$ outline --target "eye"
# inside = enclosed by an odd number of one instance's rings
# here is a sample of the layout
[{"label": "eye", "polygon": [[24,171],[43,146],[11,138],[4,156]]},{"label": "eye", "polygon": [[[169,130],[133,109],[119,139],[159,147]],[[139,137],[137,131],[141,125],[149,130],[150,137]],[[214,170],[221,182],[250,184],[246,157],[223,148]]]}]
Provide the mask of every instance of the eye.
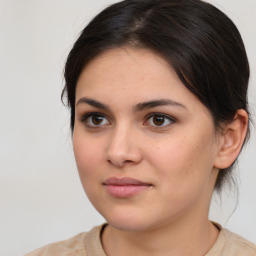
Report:
[{"label": "eye", "polygon": [[171,117],[167,115],[160,113],[155,113],[150,115],[149,115],[146,121],[147,124],[154,127],[164,127],[168,126],[176,121]]},{"label": "eye", "polygon": [[81,122],[85,123],[86,126],[91,127],[98,127],[110,124],[110,122],[103,114],[99,113],[89,113],[82,116],[81,121]]}]

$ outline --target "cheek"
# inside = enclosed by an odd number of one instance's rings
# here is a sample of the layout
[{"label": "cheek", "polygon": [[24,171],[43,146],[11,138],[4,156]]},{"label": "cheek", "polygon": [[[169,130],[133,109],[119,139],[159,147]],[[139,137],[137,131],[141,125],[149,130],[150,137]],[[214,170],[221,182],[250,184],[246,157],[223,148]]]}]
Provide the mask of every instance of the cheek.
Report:
[{"label": "cheek", "polygon": [[100,193],[99,186],[96,184],[100,184],[99,179],[99,163],[101,163],[100,148],[93,143],[88,139],[84,139],[83,137],[75,136],[74,135],[73,140],[74,154],[75,156],[77,167],[81,183],[86,194],[89,199],[92,203],[98,201]]},{"label": "cheek", "polygon": [[76,162],[80,177],[82,182],[85,180],[90,179],[91,176],[96,173],[97,165],[102,162],[101,146],[99,148],[98,144],[90,140],[90,138],[86,138],[85,136],[79,136],[79,134],[74,131],[73,140],[74,155],[75,155]]},{"label": "cheek", "polygon": [[151,165],[154,165],[155,173],[158,178],[158,187],[161,197],[165,199],[165,206],[168,201],[167,207],[169,212],[182,211],[192,205],[196,205],[196,202],[207,202],[209,196],[212,192],[210,184],[212,169],[210,148],[204,146],[200,144],[196,145],[187,139],[177,139],[177,143],[168,143],[164,146],[158,149],[156,153],[151,155],[152,160]]},{"label": "cheek", "polygon": [[155,168],[155,170],[159,170],[157,174],[160,179],[164,180],[174,187],[177,187],[177,189],[183,189],[187,190],[192,187],[198,186],[201,181],[202,185],[209,177],[211,173],[213,165],[213,146],[208,137],[208,144],[206,136],[200,136],[190,135],[181,137],[178,136],[165,142],[160,145],[156,146],[154,151],[148,151],[148,159],[150,159],[151,163]]}]

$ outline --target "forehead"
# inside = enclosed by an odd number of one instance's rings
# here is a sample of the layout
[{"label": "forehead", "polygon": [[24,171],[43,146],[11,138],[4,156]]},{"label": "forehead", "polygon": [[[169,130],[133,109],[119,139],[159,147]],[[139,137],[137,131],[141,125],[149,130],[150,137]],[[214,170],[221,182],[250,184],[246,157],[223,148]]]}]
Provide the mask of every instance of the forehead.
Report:
[{"label": "forehead", "polygon": [[193,111],[195,107],[205,108],[199,100],[183,85],[170,65],[161,57],[157,54],[147,49],[119,48],[109,50],[96,57],[84,68],[78,80],[76,91],[76,103],[82,97],[92,98],[102,102],[108,105],[123,104],[128,101],[135,106],[138,103],[158,99],[170,99],[174,101],[179,102],[184,105],[188,105],[188,109]]},{"label": "forehead", "polygon": [[[171,73],[174,75],[176,74],[166,61],[157,54],[147,49],[140,49],[123,47],[121,48],[116,48],[108,50],[95,57],[92,61],[89,62],[81,73],[78,82],[82,78],[90,79],[90,76],[98,75],[101,74],[97,78],[99,79],[103,77],[105,79],[109,78],[113,81],[122,77],[126,79],[122,82],[128,82],[138,78],[145,79],[149,76],[151,80],[154,77],[159,78],[160,75]],[[97,79],[94,76],[93,79]],[[125,75],[129,74],[129,76]]]},{"label": "forehead", "polygon": [[92,90],[96,91],[106,89],[116,89],[111,93],[116,93],[123,89],[129,89],[139,91],[143,89],[147,90],[149,93],[149,89],[161,90],[163,86],[170,82],[181,85],[183,86],[174,71],[165,60],[158,55],[149,50],[143,49],[118,48],[109,50],[101,54],[92,60],[82,71],[77,84],[77,93],[79,93],[81,89]]}]

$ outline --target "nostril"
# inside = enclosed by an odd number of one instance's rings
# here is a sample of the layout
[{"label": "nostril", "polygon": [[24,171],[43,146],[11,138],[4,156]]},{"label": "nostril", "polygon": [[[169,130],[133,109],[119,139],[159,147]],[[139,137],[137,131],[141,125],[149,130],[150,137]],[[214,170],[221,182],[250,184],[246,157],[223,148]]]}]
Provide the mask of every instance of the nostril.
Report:
[{"label": "nostril", "polygon": [[112,165],[116,166],[121,167],[134,163],[134,161],[130,160],[114,159],[108,159],[107,162]]},{"label": "nostril", "polygon": [[132,163],[134,161],[130,160],[125,160],[124,163]]}]

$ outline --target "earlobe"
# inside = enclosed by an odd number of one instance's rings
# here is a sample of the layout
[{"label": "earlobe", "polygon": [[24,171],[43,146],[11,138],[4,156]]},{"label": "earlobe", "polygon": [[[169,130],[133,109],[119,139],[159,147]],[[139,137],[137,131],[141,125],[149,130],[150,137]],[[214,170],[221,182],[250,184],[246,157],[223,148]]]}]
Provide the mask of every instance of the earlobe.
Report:
[{"label": "earlobe", "polygon": [[226,124],[222,133],[221,136],[218,152],[214,163],[214,167],[219,169],[223,169],[227,168],[232,165],[232,164],[238,156],[242,147],[247,133],[248,125],[248,113],[243,109],[239,109],[236,113],[235,117],[234,118],[230,123]]}]

